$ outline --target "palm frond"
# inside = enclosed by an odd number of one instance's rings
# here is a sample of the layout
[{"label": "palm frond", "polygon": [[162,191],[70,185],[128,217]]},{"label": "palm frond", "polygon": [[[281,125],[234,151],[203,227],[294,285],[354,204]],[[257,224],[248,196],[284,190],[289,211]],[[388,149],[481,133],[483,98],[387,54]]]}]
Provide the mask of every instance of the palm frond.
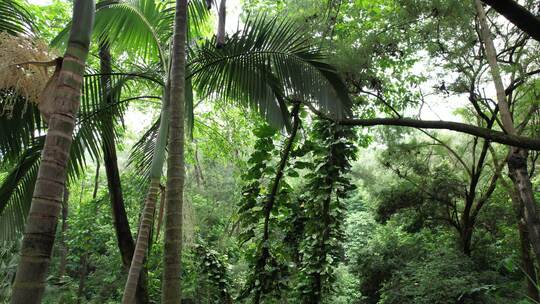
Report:
[{"label": "palm frond", "polygon": [[28,213],[39,166],[39,162],[44,141],[44,136],[40,136],[32,141],[32,143],[21,155],[17,163],[9,172],[3,181],[0,187],[0,240],[10,241],[15,239],[24,228],[25,219]]},{"label": "palm frond", "polygon": [[[172,27],[174,20],[174,1],[148,0],[107,0],[97,3],[93,35],[99,40],[115,41],[111,46],[119,48],[123,51],[129,51],[134,54],[140,55],[146,58],[159,58],[163,66],[166,62],[166,47],[172,34]],[[200,37],[204,32],[205,26],[209,20],[209,13],[204,7],[203,0],[194,0],[189,3],[190,37]],[[50,43],[55,46],[62,46],[67,40],[70,24]]]},{"label": "palm frond", "polygon": [[149,179],[150,175],[152,160],[156,146],[159,131],[160,119],[157,119],[151,126],[140,138],[133,146],[130,153],[128,160],[128,167],[132,168],[136,171],[138,176],[143,177],[142,180],[146,181]]},{"label": "palm frond", "polygon": [[167,41],[170,35],[170,22],[174,15],[174,10],[164,2],[152,0],[136,0],[116,1],[105,1],[97,8],[94,29],[94,35],[99,39],[106,39],[110,41],[114,41],[116,45],[121,47],[125,50],[129,50],[147,57],[156,55],[163,59],[164,53],[162,47],[164,41]]},{"label": "palm frond", "polygon": [[[84,79],[81,106],[69,158],[68,169],[69,180],[73,181],[83,173],[89,158],[94,160],[100,157],[103,142],[117,136],[117,128],[105,127],[107,119],[119,120],[124,114],[129,102],[141,98],[140,96],[128,98],[127,101],[121,100],[122,92],[129,89],[129,83],[141,79],[154,84],[156,80],[150,75],[131,73],[116,73],[108,76],[111,78],[109,91],[113,102],[109,104],[104,99],[100,80],[101,74],[87,74]],[[15,162],[7,177],[3,179],[0,188],[0,226],[1,230],[0,239],[13,239],[22,232],[31,202],[33,190],[43,144],[44,135],[35,138],[27,134],[27,138],[23,137],[28,130],[34,130],[30,118],[22,117],[20,122],[14,123],[14,119],[0,119],[0,127],[4,126],[8,128],[0,130],[0,141],[6,150],[0,152],[3,157],[1,163]],[[2,138],[8,138],[19,136],[24,139],[7,144],[3,142]],[[39,120],[39,110],[34,108],[35,112],[26,111],[23,115],[36,115]]]},{"label": "palm frond", "polygon": [[34,26],[31,16],[27,9],[18,1],[14,0],[0,0],[0,32],[5,31],[12,35],[24,34],[28,35],[32,34]]},{"label": "palm frond", "polygon": [[194,47],[192,60],[188,63],[195,90],[203,96],[208,94],[222,98],[227,98],[233,101],[258,110],[272,123],[283,121],[283,115],[279,100],[285,98],[299,98],[307,102],[313,102],[329,114],[339,117],[349,115],[352,103],[347,93],[346,87],[336,70],[324,61],[325,57],[321,51],[311,45],[301,29],[292,22],[276,18],[256,17],[247,20],[244,30],[230,37],[224,47],[216,47],[215,38]]},{"label": "palm frond", "polygon": [[[209,22],[210,20],[210,13],[206,5],[205,0],[190,0],[188,7],[188,20],[189,28],[188,37],[195,38],[205,37],[207,30],[211,30]],[[171,20],[171,26],[173,23]]]},{"label": "palm frond", "polygon": [[34,137],[43,133],[44,127],[40,113],[36,105],[28,101],[23,97],[11,91],[1,90],[0,93],[0,161],[2,162],[10,160],[14,160],[19,157],[23,151],[31,145]]}]

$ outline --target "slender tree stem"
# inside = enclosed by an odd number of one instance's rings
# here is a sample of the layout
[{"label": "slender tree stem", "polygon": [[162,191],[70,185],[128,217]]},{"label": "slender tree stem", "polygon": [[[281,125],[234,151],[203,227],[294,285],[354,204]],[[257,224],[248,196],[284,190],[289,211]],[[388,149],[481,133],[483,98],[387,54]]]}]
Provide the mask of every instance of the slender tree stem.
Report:
[{"label": "slender tree stem", "polygon": [[169,84],[167,80],[162,101],[162,108],[157,140],[152,160],[150,176],[150,184],[144,205],[143,213],[140,222],[139,231],[134,253],[129,270],[129,272],[124,291],[122,303],[127,304],[131,303],[135,297],[140,278],[140,274],[143,269],[145,255],[149,245],[150,231],[152,227],[157,199],[160,188],[160,180],[162,175],[169,124],[168,117],[169,91],[168,93]]}]

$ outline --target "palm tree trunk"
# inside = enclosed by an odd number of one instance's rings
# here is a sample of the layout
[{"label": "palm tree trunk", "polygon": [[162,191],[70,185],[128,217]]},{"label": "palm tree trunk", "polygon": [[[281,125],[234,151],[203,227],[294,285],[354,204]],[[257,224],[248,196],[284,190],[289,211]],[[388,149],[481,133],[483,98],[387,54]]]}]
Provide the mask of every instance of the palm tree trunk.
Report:
[{"label": "palm tree trunk", "polygon": [[64,195],[62,203],[62,219],[60,239],[60,255],[59,272],[59,276],[61,280],[65,274],[66,267],[67,261],[68,248],[65,240],[66,236],[67,226],[68,209],[69,195],[69,191],[66,186],[64,190]]},{"label": "palm tree trunk", "polygon": [[[112,115],[105,115],[104,127],[109,129],[102,132],[104,162],[107,178],[109,195],[110,195],[113,220],[119,249],[122,257],[123,265],[127,271],[130,266],[134,253],[135,247],[135,243],[132,236],[124,201],[118,164],[117,153],[113,133],[114,123]],[[112,73],[112,67],[111,56],[108,42],[105,41],[100,44],[99,56],[100,60],[101,86],[103,89],[103,98],[107,104],[113,104],[114,100],[112,99],[110,74]],[[147,289],[146,270],[141,268],[143,274],[136,276],[140,283],[136,285],[137,290],[136,303],[149,303],[149,298]]]},{"label": "palm tree trunk", "polygon": [[187,0],[176,0],[176,7],[172,51],[170,110],[170,128],[168,145],[167,174],[167,182],[164,249],[162,299],[162,304],[181,303],[181,270],[183,207],[184,178],[185,174],[184,161],[184,121],[185,99],[186,39],[187,25]]},{"label": "palm tree trunk", "polygon": [[134,253],[124,291],[122,303],[127,304],[132,303],[138,284],[137,284],[144,262],[145,255],[149,245],[150,231],[152,227],[154,214],[158,195],[160,188],[160,180],[164,163],[165,151],[168,133],[168,119],[169,85],[167,84],[164,90],[164,97],[162,103],[162,110],[159,130],[155,150],[152,161],[150,176],[150,185],[145,202],[142,216],[140,222],[140,226]]},{"label": "palm tree trunk", "polygon": [[145,202],[135,249],[124,291],[122,303],[127,304],[133,303],[136,293],[141,272],[143,269],[145,255],[149,242],[149,234],[153,221],[153,217],[159,189],[159,180],[152,179],[150,185]]},{"label": "palm tree trunk", "polygon": [[[538,260],[540,257],[540,220],[538,208],[535,201],[531,181],[528,173],[527,162],[528,151],[524,149],[515,147],[511,147],[511,153],[507,160],[507,164],[510,176],[514,184],[515,189],[524,205],[524,217],[528,230],[529,236],[533,250]],[[480,0],[474,0],[479,17],[479,21],[481,26],[481,37],[485,46],[485,54],[489,64],[496,89],[499,110],[500,110],[503,127],[508,134],[513,135],[517,135],[509,108],[496,57],[496,52],[484,9]]]},{"label": "palm tree trunk", "polygon": [[11,304],[25,304],[40,303],[46,286],[46,278],[55,236],[58,217],[61,209],[65,184],[69,154],[75,122],[75,117],[79,109],[82,80],[85,64],[89,49],[95,9],[95,2],[91,0],[74,0],[72,27],[66,52],[63,59],[58,78],[54,86],[54,110],[49,119],[49,124],[45,142],[42,152],[41,161],[35,185],[31,207],[27,220],[21,251],[21,256],[13,288]]}]

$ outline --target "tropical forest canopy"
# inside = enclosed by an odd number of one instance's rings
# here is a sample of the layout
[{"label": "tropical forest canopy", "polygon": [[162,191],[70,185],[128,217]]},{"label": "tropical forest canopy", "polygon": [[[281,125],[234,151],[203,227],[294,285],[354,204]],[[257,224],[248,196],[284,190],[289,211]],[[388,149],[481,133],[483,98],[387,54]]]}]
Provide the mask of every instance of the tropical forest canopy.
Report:
[{"label": "tropical forest canopy", "polygon": [[540,55],[540,1],[532,0],[228,0],[56,0],[50,1],[0,0],[0,303],[24,304],[31,303],[260,303],[395,304],[540,303]]}]

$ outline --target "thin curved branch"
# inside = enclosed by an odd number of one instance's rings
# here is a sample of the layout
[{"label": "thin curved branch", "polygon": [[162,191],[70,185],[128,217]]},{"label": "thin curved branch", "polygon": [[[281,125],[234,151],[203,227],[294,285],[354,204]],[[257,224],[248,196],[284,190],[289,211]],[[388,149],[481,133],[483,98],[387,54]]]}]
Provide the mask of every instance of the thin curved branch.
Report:
[{"label": "thin curved branch", "polygon": [[447,149],[458,161],[463,167],[469,176],[473,175],[471,171],[465,162],[462,157],[460,157],[458,153],[443,141],[437,138],[437,137],[422,129],[417,129],[435,141],[440,145]]}]

